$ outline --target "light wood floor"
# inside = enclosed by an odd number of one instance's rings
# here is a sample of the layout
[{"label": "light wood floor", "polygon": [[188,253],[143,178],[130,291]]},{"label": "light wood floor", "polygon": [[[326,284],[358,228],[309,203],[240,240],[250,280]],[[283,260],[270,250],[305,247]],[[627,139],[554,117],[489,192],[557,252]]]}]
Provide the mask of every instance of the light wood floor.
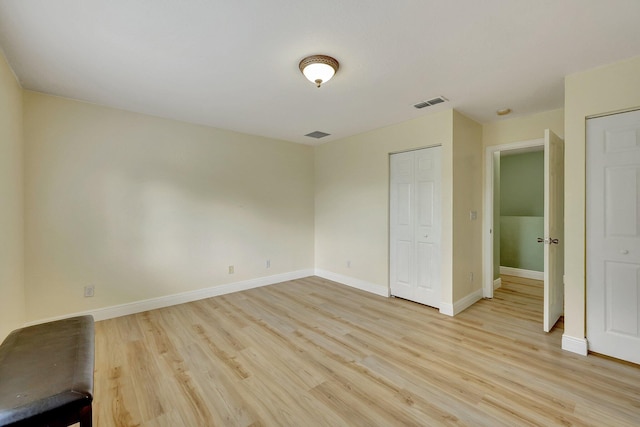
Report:
[{"label": "light wood floor", "polygon": [[119,426],[409,426],[466,425],[472,426],[567,425],[619,426],[640,425],[640,367],[592,355],[584,357],[561,350],[562,325],[549,334],[542,333],[541,288],[536,282],[505,277],[493,300],[481,301],[454,318],[441,315],[434,309],[399,299],[380,297],[314,277],[124,317],[97,322],[94,422],[98,427]]}]

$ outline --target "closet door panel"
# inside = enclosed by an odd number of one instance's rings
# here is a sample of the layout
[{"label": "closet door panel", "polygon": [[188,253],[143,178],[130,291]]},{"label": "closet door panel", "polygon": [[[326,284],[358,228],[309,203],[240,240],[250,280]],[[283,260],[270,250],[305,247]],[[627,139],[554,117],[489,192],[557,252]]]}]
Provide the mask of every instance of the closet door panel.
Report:
[{"label": "closet door panel", "polygon": [[440,299],[440,188],[441,168],[440,164],[441,147],[432,148],[391,155],[390,212],[390,280],[391,294],[435,307],[439,307]]}]

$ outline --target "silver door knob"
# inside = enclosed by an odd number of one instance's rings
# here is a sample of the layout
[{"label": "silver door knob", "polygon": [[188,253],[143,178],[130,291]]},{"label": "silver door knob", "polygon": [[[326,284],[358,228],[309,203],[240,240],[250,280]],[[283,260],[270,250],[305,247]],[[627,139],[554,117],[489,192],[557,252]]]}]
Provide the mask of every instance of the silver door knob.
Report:
[{"label": "silver door knob", "polygon": [[621,250],[620,249],[620,253],[625,255],[629,253],[629,251],[625,249]]}]

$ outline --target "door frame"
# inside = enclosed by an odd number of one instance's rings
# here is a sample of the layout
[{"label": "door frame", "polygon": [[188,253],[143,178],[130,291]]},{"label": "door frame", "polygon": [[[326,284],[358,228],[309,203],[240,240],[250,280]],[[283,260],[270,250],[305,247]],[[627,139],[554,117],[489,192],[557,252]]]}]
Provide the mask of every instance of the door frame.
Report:
[{"label": "door frame", "polygon": [[485,164],[484,213],[483,242],[483,298],[493,298],[494,276],[493,264],[494,260],[493,252],[494,248],[493,237],[494,220],[493,219],[494,211],[493,207],[494,197],[494,154],[504,151],[517,151],[541,147],[544,149],[544,138],[533,139],[485,147]]}]

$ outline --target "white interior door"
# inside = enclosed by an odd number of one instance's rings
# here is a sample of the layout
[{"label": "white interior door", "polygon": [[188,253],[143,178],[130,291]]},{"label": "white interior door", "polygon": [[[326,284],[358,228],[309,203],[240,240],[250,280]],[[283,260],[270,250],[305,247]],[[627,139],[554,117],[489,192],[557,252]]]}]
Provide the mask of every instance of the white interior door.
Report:
[{"label": "white interior door", "polygon": [[439,308],[441,296],[440,271],[441,205],[440,201],[441,195],[440,185],[441,177],[441,146],[392,155],[390,169],[390,284],[392,295]]},{"label": "white interior door", "polygon": [[414,289],[415,285],[414,260],[414,183],[415,179],[414,152],[407,152],[392,155],[390,161],[390,290],[392,295],[407,299],[413,300]]},{"label": "white interior door", "polygon": [[416,268],[417,273],[414,300],[431,306],[439,308],[441,297],[440,274],[441,207],[440,199],[441,163],[440,159],[441,147],[420,150],[415,152],[416,220],[415,235],[416,246],[415,250],[417,263]]},{"label": "white interior door", "polygon": [[587,121],[586,237],[587,241],[587,337],[590,350],[640,364],[640,130],[640,111],[626,113],[592,119]]},{"label": "white interior door", "polygon": [[563,314],[564,300],[564,285],[563,280],[564,270],[564,141],[548,129],[545,131],[544,166],[545,170],[544,219],[544,307],[543,330],[548,333]]}]

